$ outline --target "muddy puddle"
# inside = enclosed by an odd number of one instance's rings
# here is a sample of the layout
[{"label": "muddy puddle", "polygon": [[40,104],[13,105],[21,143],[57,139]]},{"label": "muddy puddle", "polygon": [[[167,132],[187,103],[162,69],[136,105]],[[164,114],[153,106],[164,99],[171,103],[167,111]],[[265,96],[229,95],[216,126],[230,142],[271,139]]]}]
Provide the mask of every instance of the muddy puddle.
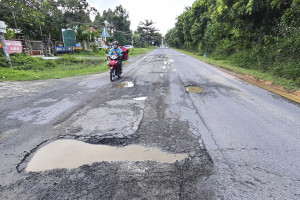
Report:
[{"label": "muddy puddle", "polygon": [[125,88],[132,87],[135,85],[131,82],[126,82],[128,81],[124,82],[123,82],[114,86],[116,88]]},{"label": "muddy puddle", "polygon": [[205,90],[203,88],[195,86],[189,86],[185,88],[187,89],[186,90],[191,93],[201,93]]},{"label": "muddy puddle", "polygon": [[54,169],[61,168],[76,168],[85,164],[91,164],[95,162],[108,161],[108,162],[119,161],[148,161],[148,160],[165,163],[172,163],[178,160],[182,160],[188,157],[187,154],[171,154],[164,152],[159,149],[146,147],[139,145],[131,145],[119,148],[105,145],[96,145],[85,143],[80,141],[72,140],[57,140],[43,147],[37,151],[29,163],[26,169],[27,172],[31,171],[34,172]]}]

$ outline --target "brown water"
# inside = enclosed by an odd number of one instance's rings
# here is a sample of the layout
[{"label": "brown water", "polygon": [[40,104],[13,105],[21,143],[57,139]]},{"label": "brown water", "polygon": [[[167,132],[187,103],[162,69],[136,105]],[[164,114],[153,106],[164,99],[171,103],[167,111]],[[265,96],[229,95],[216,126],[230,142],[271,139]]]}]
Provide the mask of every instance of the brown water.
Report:
[{"label": "brown water", "polygon": [[37,151],[27,166],[26,171],[41,171],[54,169],[61,168],[76,168],[85,164],[91,164],[95,162],[108,161],[108,162],[119,161],[145,161],[150,160],[165,163],[172,163],[177,160],[181,160],[187,158],[187,154],[171,154],[167,153],[155,148],[150,148],[139,145],[131,145],[120,148],[104,145],[95,145],[73,140],[57,140],[43,147]]},{"label": "brown water", "polygon": [[195,93],[202,93],[204,91],[203,88],[194,86],[188,86],[190,87],[186,87],[186,89],[188,92]]},{"label": "brown water", "polygon": [[126,82],[128,81],[124,82],[123,82],[119,84],[115,85],[115,88],[121,88],[132,87],[135,85],[131,82]]}]

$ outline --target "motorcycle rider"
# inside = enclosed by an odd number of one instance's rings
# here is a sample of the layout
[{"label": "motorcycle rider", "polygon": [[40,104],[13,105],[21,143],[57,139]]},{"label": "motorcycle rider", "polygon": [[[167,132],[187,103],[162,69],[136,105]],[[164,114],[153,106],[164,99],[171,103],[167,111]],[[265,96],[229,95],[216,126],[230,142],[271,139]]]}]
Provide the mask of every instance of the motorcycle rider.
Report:
[{"label": "motorcycle rider", "polygon": [[109,55],[115,55],[119,56],[118,60],[118,64],[120,68],[120,69],[122,73],[122,64],[121,59],[123,55],[123,53],[122,49],[118,47],[118,43],[119,42],[115,41],[113,43],[113,49],[112,47],[109,53]]}]

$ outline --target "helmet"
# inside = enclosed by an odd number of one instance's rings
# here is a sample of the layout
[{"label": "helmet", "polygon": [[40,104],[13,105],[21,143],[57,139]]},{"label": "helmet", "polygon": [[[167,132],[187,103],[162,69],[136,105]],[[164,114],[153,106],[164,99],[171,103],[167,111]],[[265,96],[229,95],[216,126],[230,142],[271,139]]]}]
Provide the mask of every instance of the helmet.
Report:
[{"label": "helmet", "polygon": [[115,41],[114,40],[113,45],[116,44],[118,45],[118,43],[119,42]]}]

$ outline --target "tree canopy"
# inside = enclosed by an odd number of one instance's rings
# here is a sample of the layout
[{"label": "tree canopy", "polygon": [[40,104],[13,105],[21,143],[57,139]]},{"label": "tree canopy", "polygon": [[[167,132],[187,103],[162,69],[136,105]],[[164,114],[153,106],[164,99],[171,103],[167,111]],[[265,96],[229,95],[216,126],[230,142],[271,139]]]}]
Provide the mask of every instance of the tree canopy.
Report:
[{"label": "tree canopy", "polygon": [[36,39],[40,38],[41,35],[46,35],[50,34],[52,38],[59,40],[61,39],[61,28],[74,28],[74,27],[90,23],[91,21],[89,14],[96,11],[96,9],[89,6],[86,0],[47,0],[43,1],[37,0],[20,0],[16,1],[6,0],[0,0],[1,4],[0,11],[0,17],[10,28],[17,29],[31,38]]},{"label": "tree canopy", "polygon": [[[174,28],[168,31],[165,38],[167,44],[174,47],[187,49],[202,54],[206,52],[216,57],[223,58],[230,56],[234,60],[238,60],[239,65],[249,68],[255,66],[264,71],[272,71],[277,75],[293,79],[299,79],[300,84],[300,64],[299,60],[300,44],[300,0],[196,0],[193,5],[180,15],[178,16],[176,24]],[[286,64],[282,65],[283,61]]]},{"label": "tree canopy", "polygon": [[151,45],[160,46],[162,42],[162,36],[154,26],[155,22],[154,22],[151,20],[146,19],[145,21],[141,21],[139,25],[135,34],[135,38],[136,44],[138,44],[140,46]]},{"label": "tree canopy", "polygon": [[112,34],[114,40],[117,40],[120,44],[124,45],[127,44],[131,44],[131,39],[132,33],[130,29],[130,25],[129,14],[126,9],[123,8],[121,4],[114,9],[115,10],[107,9],[109,10],[104,10],[101,17],[100,13],[97,14],[93,23],[94,26],[99,27],[107,26],[109,30]]},{"label": "tree canopy", "polygon": [[[41,36],[50,34],[53,39],[62,40],[61,28],[65,29],[70,28],[76,30],[76,37],[79,42],[85,41],[92,42],[93,38],[99,37],[102,30],[105,26],[112,36],[109,40],[117,40],[121,45],[130,44],[133,38],[137,47],[149,44],[161,45],[162,35],[158,33],[151,20],[147,20],[141,23],[135,35],[134,36],[130,28],[129,12],[121,5],[118,6],[114,9],[108,9],[100,13],[94,8],[90,6],[86,0],[20,0],[16,1],[6,0],[0,0],[0,19],[4,21],[8,26],[8,28],[19,31],[27,36],[31,39],[41,39]],[[91,26],[98,30],[96,32],[90,32],[86,30]],[[92,21],[90,17],[91,15],[95,15],[95,19]],[[15,36],[10,31],[9,37]]]}]

